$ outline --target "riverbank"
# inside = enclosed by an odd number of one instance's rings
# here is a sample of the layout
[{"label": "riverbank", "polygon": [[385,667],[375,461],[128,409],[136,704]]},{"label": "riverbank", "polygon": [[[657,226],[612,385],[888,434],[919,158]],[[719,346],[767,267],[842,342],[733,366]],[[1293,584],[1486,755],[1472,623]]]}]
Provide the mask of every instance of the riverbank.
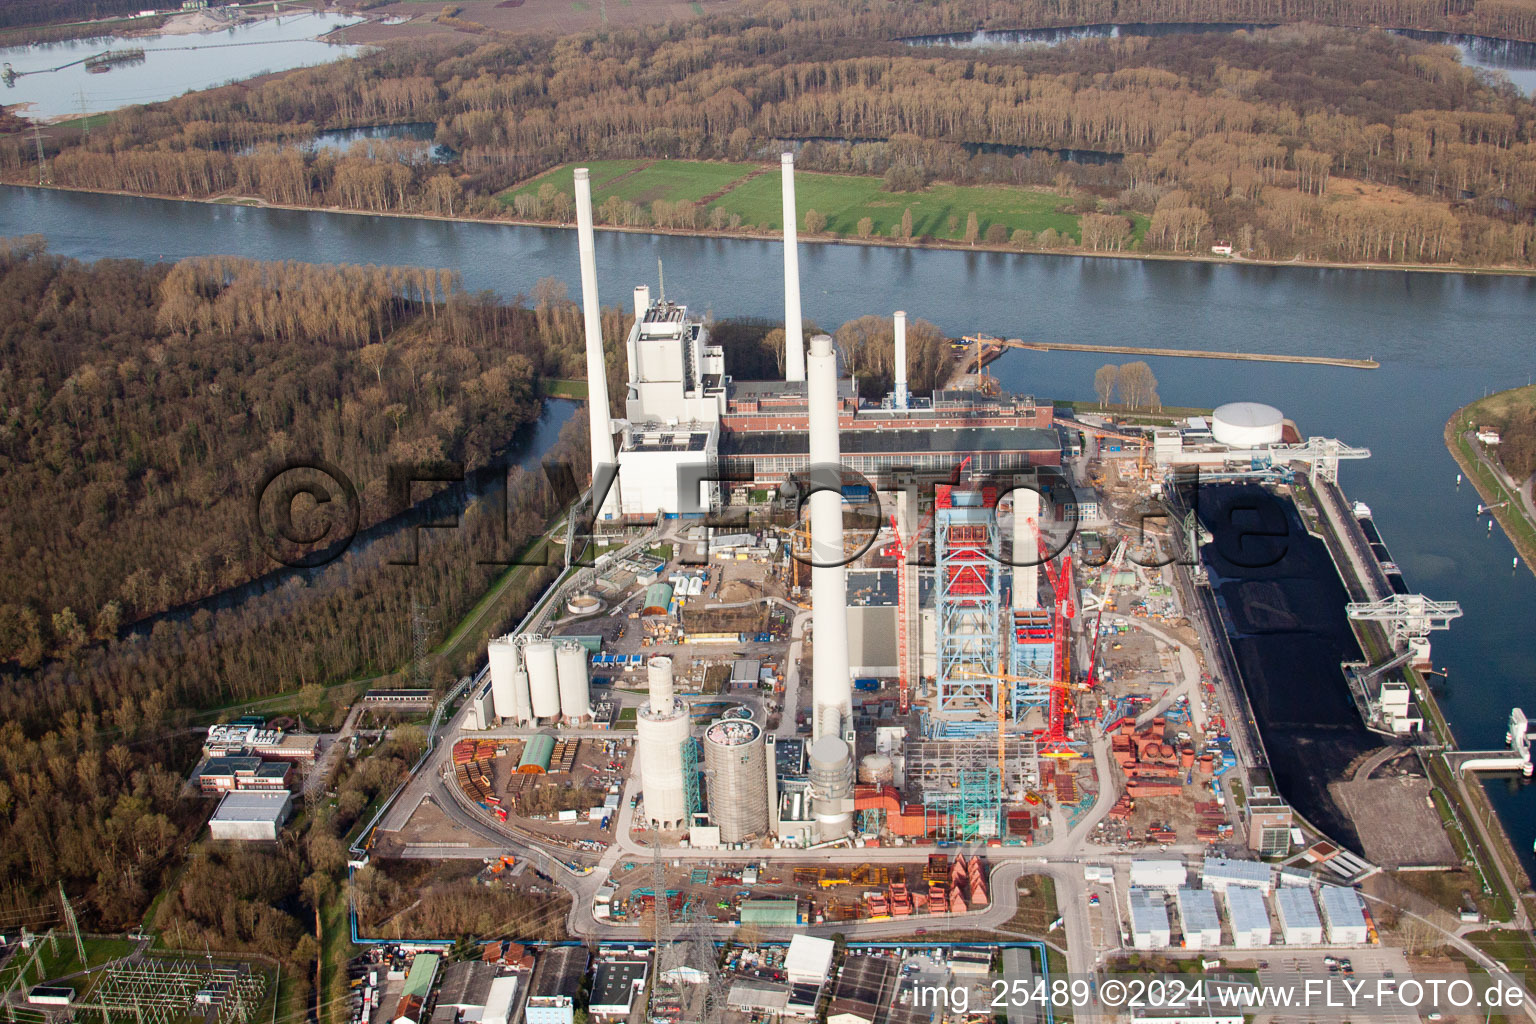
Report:
[{"label": "riverbank", "polygon": [[[1006,245],[975,244],[809,236],[802,231],[798,237],[802,244],[831,245],[1013,255],[1046,256],[1081,259],[1105,259],[1152,263],[1200,264],[1280,268],[1380,271],[1450,275],[1472,275],[1498,277],[1536,277],[1536,267],[1485,267],[1453,265],[1356,263],[1333,261],[1265,260],[1190,253],[1184,254],[1024,248]],[[273,203],[250,196],[227,195],[204,198],[192,198],[115,190],[9,181],[0,183],[11,187],[208,205],[356,216],[360,217],[539,228],[574,232],[576,224],[509,218],[450,216],[420,212],[368,211],[340,207]],[[597,224],[594,230],[622,234],[767,242],[779,242],[781,235],[773,233],[704,229],[693,230]]]},{"label": "riverbank", "polygon": [[1496,393],[1457,409],[1446,422],[1443,432],[1444,443],[1464,475],[1472,484],[1517,551],[1527,570],[1536,575],[1536,518],[1531,509],[1532,484],[1528,481],[1523,487],[1515,487],[1501,468],[1492,463],[1478,447],[1474,432],[1487,415],[1491,406],[1522,400],[1536,405],[1536,387],[1527,386]]}]

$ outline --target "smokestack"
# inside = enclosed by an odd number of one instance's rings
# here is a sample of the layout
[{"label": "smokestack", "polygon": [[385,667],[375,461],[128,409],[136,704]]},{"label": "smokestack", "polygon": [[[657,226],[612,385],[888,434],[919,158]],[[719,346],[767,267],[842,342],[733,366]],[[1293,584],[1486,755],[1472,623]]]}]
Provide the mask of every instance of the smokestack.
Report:
[{"label": "smokestack", "polygon": [[[1034,490],[1020,486],[1012,491],[1013,504],[1014,548],[1012,561],[1016,563],[1028,560],[1038,560],[1040,531],[1039,523],[1040,509],[1040,494]],[[1021,566],[1017,564],[1013,570],[1012,608],[1016,611],[1032,611],[1039,609],[1039,565]]]},{"label": "smokestack", "polygon": [[899,310],[894,313],[895,347],[895,402],[898,409],[906,411],[908,404],[906,337],[906,313]]},{"label": "smokestack", "polygon": [[[577,168],[574,173],[582,297],[584,311],[591,457],[593,476],[596,481],[600,466],[614,464],[615,460],[596,277],[595,246],[589,173],[587,168]],[[611,507],[618,487],[616,480],[603,507]]]},{"label": "smokestack", "polygon": [[[851,684],[847,631],[847,588],[843,549],[842,497],[837,481],[825,480],[833,489],[814,492],[810,497],[812,574],[813,648],[813,739],[825,736],[841,738],[845,724],[851,719]],[[841,466],[838,426],[836,358],[829,335],[820,334],[811,339],[808,373],[808,395],[810,446],[809,460],[813,469]]]},{"label": "smokestack", "polygon": [[793,154],[786,152],[781,156],[784,239],[786,377],[787,381],[806,381],[806,366],[802,328],[802,318],[797,244],[797,222]]}]

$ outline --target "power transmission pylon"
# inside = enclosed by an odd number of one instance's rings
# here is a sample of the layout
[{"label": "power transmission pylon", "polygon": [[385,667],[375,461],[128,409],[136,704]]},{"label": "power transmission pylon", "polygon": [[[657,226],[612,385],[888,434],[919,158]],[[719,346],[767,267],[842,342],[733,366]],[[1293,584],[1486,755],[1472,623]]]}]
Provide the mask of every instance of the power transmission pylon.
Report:
[{"label": "power transmission pylon", "polygon": [[78,925],[77,919],[61,881],[59,887],[59,894],[62,906],[65,923],[73,936],[80,963],[81,969],[89,968],[81,934]]}]

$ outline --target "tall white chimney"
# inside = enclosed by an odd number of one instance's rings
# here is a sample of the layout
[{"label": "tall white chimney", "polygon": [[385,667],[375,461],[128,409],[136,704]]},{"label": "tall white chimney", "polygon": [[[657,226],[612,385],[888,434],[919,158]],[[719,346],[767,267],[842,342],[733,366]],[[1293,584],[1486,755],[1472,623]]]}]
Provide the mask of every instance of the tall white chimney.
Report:
[{"label": "tall white chimney", "polygon": [[[1038,561],[1040,534],[1040,496],[1038,492],[1019,485],[1012,490],[1014,538],[1012,562],[1017,563],[1027,560]],[[1016,564],[1013,570],[1012,608],[1016,611],[1032,611],[1039,608],[1039,564],[1024,566]]]},{"label": "tall white chimney", "polygon": [[906,336],[906,313],[898,309],[894,314],[895,349],[894,386],[896,407],[901,410],[907,410],[908,403]]},{"label": "tall white chimney", "polygon": [[794,181],[794,158],[791,152],[781,154],[783,220],[784,224],[784,240],[786,381],[806,381],[806,359],[804,349],[798,256],[796,199]]},{"label": "tall white chimney", "polygon": [[[847,630],[847,584],[843,550],[842,498],[838,482],[817,477],[832,488],[813,493],[810,498],[812,575],[813,649],[813,739],[828,736],[841,738],[851,717],[851,683]],[[813,469],[841,466],[838,427],[836,358],[830,337],[823,334],[811,338],[808,372],[808,394],[810,443],[809,460]]]},{"label": "tall white chimney", "polygon": [[[574,173],[582,296],[585,327],[585,350],[587,371],[591,461],[595,481],[599,466],[615,464],[615,460],[596,274],[594,229],[588,168],[577,168]],[[604,510],[615,509],[618,484],[616,480],[603,506]]]}]

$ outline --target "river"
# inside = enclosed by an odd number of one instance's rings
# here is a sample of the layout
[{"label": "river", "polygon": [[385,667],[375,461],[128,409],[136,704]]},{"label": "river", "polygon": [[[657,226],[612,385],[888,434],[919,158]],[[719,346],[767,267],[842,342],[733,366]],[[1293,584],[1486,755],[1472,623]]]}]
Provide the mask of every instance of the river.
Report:
[{"label": "river", "polygon": [[[1530,320],[1536,308],[1536,277],[1217,264],[804,243],[801,257],[805,313],[830,329],[856,316],[902,308],[955,336],[980,330],[1005,336],[1087,342],[1375,357],[1377,370],[1149,357],[1165,404],[1206,407],[1241,398],[1269,402],[1297,421],[1303,433],[1332,436],[1373,449],[1372,459],[1344,464],[1339,479],[1350,498],[1367,502],[1411,589],[1460,602],[1467,615],[1434,639],[1434,662],[1451,672],[1441,701],[1462,746],[1500,748],[1510,706],[1536,707],[1536,576],[1510,567],[1514,549],[1499,530],[1490,535],[1475,512],[1479,499],[1470,485],[1455,486],[1457,468],[1441,441],[1444,420],[1468,399],[1530,380]],[[578,290],[575,233],[561,229],[275,210],[0,187],[0,235],[46,233],[54,252],[79,258],[129,257],[156,260],[225,252],[256,258],[449,267],[460,272],[466,287],[516,296],[551,274]],[[599,291],[610,305],[628,305],[634,284],[656,284],[657,258],[664,258],[668,297],[723,316],[782,316],[782,249],[775,241],[598,232]],[[1045,397],[1090,398],[1094,371],[1113,356],[1011,351],[992,367],[1006,389]],[[1536,786],[1509,779],[1490,781],[1489,792],[1529,870],[1536,873]]]},{"label": "river", "polygon": [[[329,62],[362,51],[362,47],[321,42],[319,36],[359,22],[361,18],[322,12],[304,12],[243,22],[218,31],[195,34],[162,33],[140,37],[99,37],[0,49],[0,64],[10,64],[18,75],[13,85],[0,88],[0,105],[20,105],[23,116],[46,119],[107,111],[128,105],[163,101],[184,93],[283,70]],[[143,49],[144,59],[114,64],[105,73],[93,74],[77,61],[108,50]]]}]

